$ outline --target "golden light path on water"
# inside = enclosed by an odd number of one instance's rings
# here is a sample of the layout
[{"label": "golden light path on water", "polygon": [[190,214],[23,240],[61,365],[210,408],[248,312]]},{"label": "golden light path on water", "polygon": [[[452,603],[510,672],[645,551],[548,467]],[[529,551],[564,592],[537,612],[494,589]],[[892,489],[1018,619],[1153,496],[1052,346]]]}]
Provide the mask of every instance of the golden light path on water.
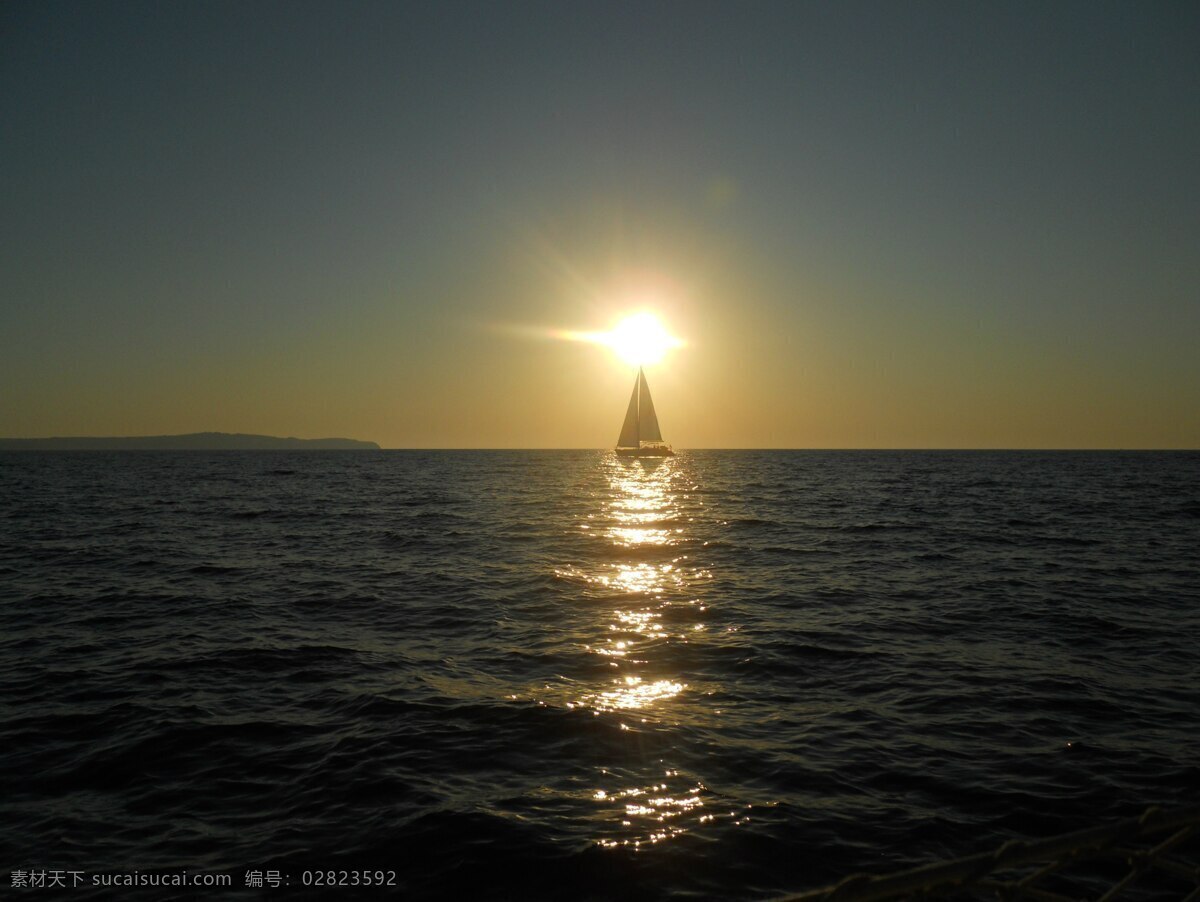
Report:
[{"label": "golden light path on water", "polygon": [[[690,559],[688,529],[695,511],[697,490],[680,458],[629,461],[607,454],[602,463],[608,488],[596,510],[580,515],[579,532],[602,549],[593,564],[560,568],[556,575],[584,586],[585,603],[595,604],[596,638],[585,650],[613,670],[608,680],[574,685],[567,707],[618,720],[621,731],[670,739],[680,720],[709,716],[704,707],[711,688],[691,686],[678,673],[678,650],[704,636],[704,605],[697,595],[699,584],[713,578],[711,573]],[[640,848],[695,830],[721,816],[737,817],[723,806],[719,813],[708,811],[716,799],[700,777],[672,761],[670,750],[648,760],[614,761],[613,769],[604,769],[590,797],[595,806],[599,846]]]}]

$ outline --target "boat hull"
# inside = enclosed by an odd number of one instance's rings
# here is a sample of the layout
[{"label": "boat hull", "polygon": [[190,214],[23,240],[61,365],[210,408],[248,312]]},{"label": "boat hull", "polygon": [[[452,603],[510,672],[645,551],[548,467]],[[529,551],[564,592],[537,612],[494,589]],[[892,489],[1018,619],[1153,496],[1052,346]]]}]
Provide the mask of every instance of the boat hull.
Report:
[{"label": "boat hull", "polygon": [[633,448],[623,448],[617,447],[614,452],[620,457],[659,457],[674,456],[674,452],[671,448],[667,447]]}]

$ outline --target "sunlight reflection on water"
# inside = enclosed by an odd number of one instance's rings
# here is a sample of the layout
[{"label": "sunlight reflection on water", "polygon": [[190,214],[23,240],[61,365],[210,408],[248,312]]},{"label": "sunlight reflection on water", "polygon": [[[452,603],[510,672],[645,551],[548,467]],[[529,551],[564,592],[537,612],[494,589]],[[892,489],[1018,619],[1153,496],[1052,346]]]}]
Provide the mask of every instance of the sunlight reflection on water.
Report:
[{"label": "sunlight reflection on water", "polygon": [[[664,622],[664,612],[673,605],[684,604],[695,575],[687,566],[686,555],[673,553],[686,539],[677,488],[682,478],[681,460],[627,461],[613,456],[603,462],[609,490],[598,517],[602,537],[612,546],[602,569],[578,575],[594,588],[622,593],[619,606],[605,608],[602,614],[608,636],[587,650],[613,661],[619,672],[606,686],[586,692],[573,703],[590,709],[597,715],[624,715],[635,724],[621,722],[622,730],[660,728],[666,707],[687,699],[688,684],[662,671],[670,668],[670,641],[688,642],[697,635],[695,627],[674,637]],[[627,767],[624,781],[606,770],[604,784],[591,795],[599,810],[602,835],[596,838],[601,847],[639,847],[674,837],[705,822],[705,784],[658,759],[651,774],[641,767],[642,780],[630,786]]]},{"label": "sunlight reflection on water", "polygon": [[600,486],[576,513],[577,528],[591,551],[554,570],[556,577],[581,589],[572,593],[584,618],[582,650],[601,662],[607,676],[578,681],[565,679],[544,687],[537,703],[588,712],[630,738],[619,753],[595,773],[598,784],[573,798],[588,802],[585,817],[599,846],[637,851],[675,836],[715,827],[718,820],[743,824],[747,807],[713,792],[689,763],[697,750],[675,744],[681,727],[711,726],[720,714],[709,699],[721,687],[707,679],[695,686],[685,678],[700,643],[709,644],[705,583],[714,579],[713,572],[686,552],[704,545],[691,533],[703,507],[687,456],[653,460],[626,460],[609,453],[600,459]]}]

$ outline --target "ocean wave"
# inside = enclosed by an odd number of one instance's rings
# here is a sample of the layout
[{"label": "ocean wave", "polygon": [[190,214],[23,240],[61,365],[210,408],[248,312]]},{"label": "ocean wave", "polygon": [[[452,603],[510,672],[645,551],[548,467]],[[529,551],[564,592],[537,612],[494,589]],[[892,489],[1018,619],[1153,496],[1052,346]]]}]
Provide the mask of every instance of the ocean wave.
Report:
[{"label": "ocean wave", "polygon": [[[1005,839],[1049,834],[1200,795],[1197,584],[1197,456],[845,453],[685,452],[655,468],[627,467],[600,453],[271,454],[138,455],[113,468],[113,455],[23,456],[0,469],[0,574],[9,590],[0,612],[0,733],[11,867],[205,867],[229,871],[355,867],[396,870],[398,890],[413,898],[759,898],[829,882],[855,871],[886,869],[992,848]],[[324,892],[293,885],[290,896],[320,899]]]}]

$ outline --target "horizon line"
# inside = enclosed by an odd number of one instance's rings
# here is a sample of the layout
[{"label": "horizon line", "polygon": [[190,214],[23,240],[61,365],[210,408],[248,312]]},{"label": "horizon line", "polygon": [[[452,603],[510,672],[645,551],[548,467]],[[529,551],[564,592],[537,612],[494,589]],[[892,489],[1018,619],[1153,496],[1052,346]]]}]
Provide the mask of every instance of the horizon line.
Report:
[{"label": "horizon line", "polygon": [[[986,447],[920,446],[901,447],[890,446],[690,446],[674,449],[678,451],[795,451],[806,452],[847,451],[851,452],[870,451],[900,452],[904,451],[927,452],[1107,452],[1199,452],[1200,447],[1156,447],[1104,446],[1082,447],[1058,446]],[[576,446],[392,446],[378,449],[384,451],[582,451],[605,452],[613,449],[609,447]]]},{"label": "horizon line", "polygon": [[[871,446],[688,446],[675,448],[679,451],[783,451],[806,452],[983,452],[1200,452],[1200,446],[1178,447],[1147,446]],[[582,452],[604,452],[613,450],[610,446],[465,446],[431,445],[384,446],[374,440],[334,438],[305,439],[289,435],[282,440],[303,442],[344,441],[375,444],[376,448],[344,449],[274,449],[270,448],[224,449],[106,449],[102,450],[158,451],[183,450],[242,451],[310,450],[317,451],[394,451],[424,452],[429,451],[464,452],[520,451],[541,452],[575,451]],[[99,438],[106,441],[123,439],[156,438],[163,436],[55,436],[50,438],[0,437],[0,442],[13,441],[32,442],[82,438]],[[29,449],[0,447],[0,451],[84,451],[90,449]],[[194,433],[185,435],[220,435],[277,438],[247,433]]]}]

